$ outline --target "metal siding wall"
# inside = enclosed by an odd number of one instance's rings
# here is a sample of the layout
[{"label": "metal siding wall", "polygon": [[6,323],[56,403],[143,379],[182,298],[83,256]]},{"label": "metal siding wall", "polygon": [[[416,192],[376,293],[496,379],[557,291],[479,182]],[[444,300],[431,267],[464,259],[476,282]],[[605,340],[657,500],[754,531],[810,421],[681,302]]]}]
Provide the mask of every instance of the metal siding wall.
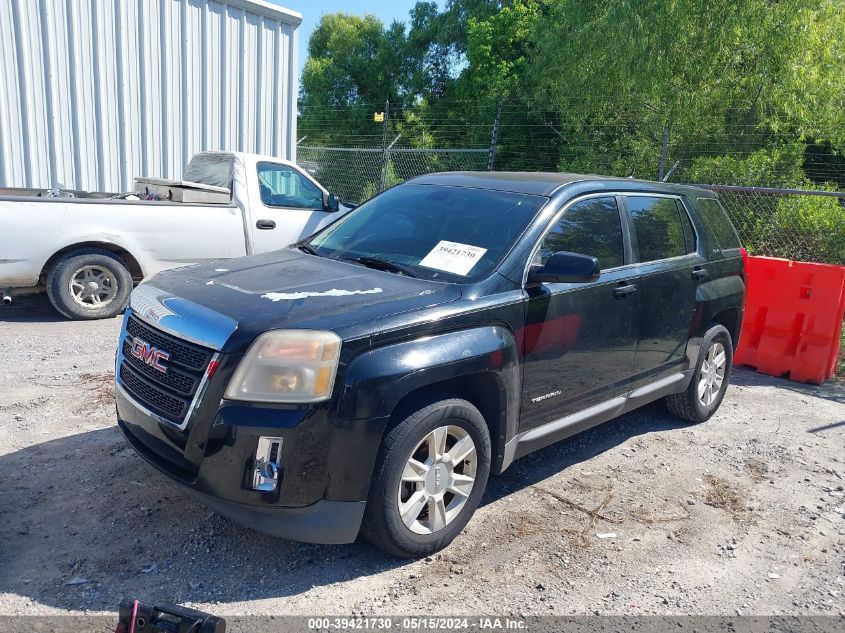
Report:
[{"label": "metal siding wall", "polygon": [[23,130],[25,126],[22,120],[25,111],[22,107],[18,85],[18,64],[17,51],[15,46],[13,8],[11,3],[0,2],[0,162],[4,167],[0,172],[6,172],[6,177],[15,182],[25,183],[29,179],[25,169],[29,162],[18,159],[25,156],[23,138]]},{"label": "metal siding wall", "polygon": [[296,27],[261,6],[236,0],[0,0],[0,187],[61,187],[86,190],[126,191],[132,188],[134,176],[178,177],[194,152],[216,149],[265,153],[295,159],[296,73]]},{"label": "metal siding wall", "polygon": [[238,59],[241,43],[240,9],[225,7],[225,17],[221,25],[221,65],[223,82],[221,86],[221,99],[223,107],[223,118],[221,130],[220,148],[229,148],[241,151],[238,143],[239,89],[240,66]]}]

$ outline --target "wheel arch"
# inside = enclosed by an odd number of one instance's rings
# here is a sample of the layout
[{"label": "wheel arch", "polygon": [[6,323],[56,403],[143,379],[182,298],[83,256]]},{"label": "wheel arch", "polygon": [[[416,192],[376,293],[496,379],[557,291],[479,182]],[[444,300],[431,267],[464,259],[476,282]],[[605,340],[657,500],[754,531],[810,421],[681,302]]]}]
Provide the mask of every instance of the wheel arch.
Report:
[{"label": "wheel arch", "polygon": [[739,275],[726,276],[700,285],[696,291],[696,311],[691,334],[696,337],[702,337],[711,326],[715,323],[722,325],[727,329],[731,336],[734,349],[736,349],[742,324],[745,293],[746,289],[744,281]]},{"label": "wheel arch", "polygon": [[450,398],[464,399],[474,405],[483,415],[490,431],[492,454],[491,471],[500,472],[505,444],[516,434],[520,396],[521,372],[515,339],[508,329],[499,326],[486,326],[434,335],[371,350],[353,361],[346,373],[338,417],[359,419],[366,418],[387,420],[382,435],[413,412],[435,401]]},{"label": "wheel arch", "polygon": [[41,285],[45,282],[50,270],[54,267],[56,263],[68,255],[76,251],[90,249],[98,249],[106,251],[116,255],[129,271],[133,281],[137,282],[143,279],[144,275],[143,271],[139,262],[126,248],[110,242],[98,241],[83,241],[73,243],[62,248],[55,252],[45,263],[40,271],[39,282]]},{"label": "wheel arch", "polygon": [[385,429],[386,433],[410,415],[422,408],[437,401],[455,398],[465,400],[477,408],[486,422],[490,436],[492,460],[491,468],[495,468],[496,464],[501,462],[501,458],[496,459],[502,451],[506,442],[505,433],[507,426],[507,394],[500,381],[490,372],[477,372],[462,375],[455,378],[432,383],[418,388],[404,395],[396,404],[389,418]]},{"label": "wheel arch", "polygon": [[736,307],[733,307],[724,309],[712,316],[710,320],[710,324],[717,324],[721,325],[727,329],[731,337],[732,346],[735,352],[738,343],[741,325],[741,319],[742,317],[740,309]]}]

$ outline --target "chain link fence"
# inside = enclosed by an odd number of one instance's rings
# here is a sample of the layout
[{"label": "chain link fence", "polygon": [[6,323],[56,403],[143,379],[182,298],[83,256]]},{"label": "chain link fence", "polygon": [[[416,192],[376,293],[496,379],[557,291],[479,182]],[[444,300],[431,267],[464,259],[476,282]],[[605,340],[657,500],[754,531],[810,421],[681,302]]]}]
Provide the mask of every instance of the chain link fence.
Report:
[{"label": "chain link fence", "polygon": [[845,265],[845,192],[716,185],[697,185],[715,190],[750,254],[785,258],[800,261],[827,263]]},{"label": "chain link fence", "polygon": [[[696,185],[717,191],[744,244],[751,254],[786,258],[795,260],[845,265],[845,192],[702,184]],[[346,203],[358,204],[389,187],[419,175],[443,171],[481,171],[491,167],[491,151],[487,149],[425,149],[385,147],[328,147],[299,145],[298,150],[298,163]]]},{"label": "chain link fence", "polygon": [[454,149],[378,148],[356,148],[305,146],[297,147],[298,163],[344,202],[359,204],[385,189],[416,176],[443,171],[475,171],[487,169],[489,151],[485,149]]}]

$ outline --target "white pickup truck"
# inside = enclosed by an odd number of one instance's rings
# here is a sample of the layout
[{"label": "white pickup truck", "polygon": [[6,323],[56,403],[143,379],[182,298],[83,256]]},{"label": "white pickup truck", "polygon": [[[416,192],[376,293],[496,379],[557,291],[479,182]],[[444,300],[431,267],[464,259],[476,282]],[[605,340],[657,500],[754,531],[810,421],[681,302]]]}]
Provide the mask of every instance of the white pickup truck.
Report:
[{"label": "white pickup truck", "polygon": [[299,166],[276,158],[229,152],[204,152],[192,157],[181,182],[141,178],[136,180],[138,195],[129,197],[95,193],[0,189],[0,291],[7,305],[15,295],[46,290],[53,305],[61,314],[72,319],[106,318],[123,311],[134,283],[163,269],[279,249],[308,236],[349,210]]}]

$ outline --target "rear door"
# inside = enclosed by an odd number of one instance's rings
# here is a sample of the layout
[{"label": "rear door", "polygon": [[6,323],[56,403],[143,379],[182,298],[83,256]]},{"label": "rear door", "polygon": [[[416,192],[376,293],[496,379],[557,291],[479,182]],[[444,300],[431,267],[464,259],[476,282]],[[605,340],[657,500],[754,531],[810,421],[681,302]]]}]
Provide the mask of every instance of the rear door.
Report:
[{"label": "rear door", "polygon": [[695,311],[697,286],[707,277],[704,257],[699,253],[699,241],[682,198],[664,194],[627,194],[623,197],[631,228],[634,254],[639,263],[641,298],[641,315],[639,340],[637,345],[635,369],[632,385],[634,389],[687,368],[686,350]]},{"label": "rear door", "polygon": [[254,252],[259,253],[280,249],[315,232],[319,227],[339,216],[338,212],[330,213],[323,209],[323,190],[304,174],[292,166],[266,161],[260,161],[255,164],[255,177],[257,181],[257,190],[250,190],[250,218]]},{"label": "rear door", "polygon": [[597,257],[602,269],[600,277],[591,283],[547,283],[526,288],[526,324],[522,338],[524,361],[523,393],[520,431],[529,430],[607,401],[626,392],[634,369],[640,313],[640,300],[636,266],[631,265],[617,196],[607,195],[583,199],[564,209],[542,239],[532,263],[541,264],[557,251],[569,251]]}]

